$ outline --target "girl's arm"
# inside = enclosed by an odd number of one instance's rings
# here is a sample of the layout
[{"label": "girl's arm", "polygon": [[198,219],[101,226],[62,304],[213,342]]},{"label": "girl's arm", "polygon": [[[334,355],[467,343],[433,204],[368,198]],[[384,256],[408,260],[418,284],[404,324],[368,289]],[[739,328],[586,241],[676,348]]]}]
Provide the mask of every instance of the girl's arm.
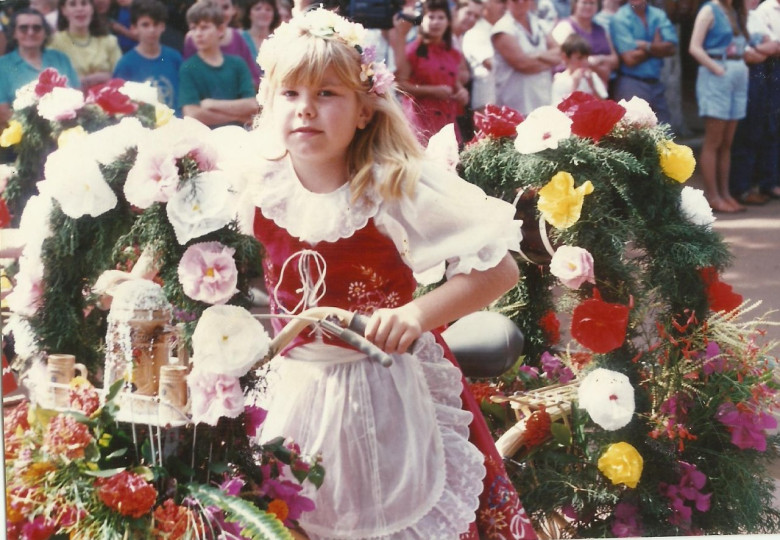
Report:
[{"label": "girl's arm", "polygon": [[708,69],[715,75],[724,75],[725,69],[708,55],[702,46],[708,30],[712,25],[714,21],[714,16],[711,7],[705,7],[700,10],[696,17],[689,46],[689,52],[694,59],[700,64]]},{"label": "girl's arm", "polygon": [[505,257],[493,268],[482,271],[473,270],[467,274],[459,274],[454,276],[441,286],[399,308],[377,310],[372,316],[366,328],[366,337],[388,353],[403,353],[422,333],[439,327],[487,306],[513,287],[519,279],[519,271],[516,263],[508,252]]}]

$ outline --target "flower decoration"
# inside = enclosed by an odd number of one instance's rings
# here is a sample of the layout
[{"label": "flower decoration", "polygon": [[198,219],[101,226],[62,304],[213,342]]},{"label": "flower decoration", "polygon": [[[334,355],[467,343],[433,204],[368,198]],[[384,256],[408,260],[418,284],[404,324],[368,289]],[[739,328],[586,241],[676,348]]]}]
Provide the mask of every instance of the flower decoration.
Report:
[{"label": "flower decoration", "polygon": [[388,70],[384,62],[377,62],[375,57],[376,55],[375,48],[371,46],[362,49],[361,56],[361,70],[360,77],[361,81],[370,83],[368,93],[374,93],[378,95],[383,95],[391,88],[395,78],[394,74]]},{"label": "flower decoration", "polygon": [[31,317],[36,314],[41,305],[41,297],[43,293],[42,285],[43,275],[43,267],[38,259],[32,259],[26,256],[22,256],[19,260],[19,271],[16,277],[16,283],[12,291],[7,297],[8,307],[12,312],[25,317]]},{"label": "flower decoration", "polygon": [[47,427],[45,435],[43,448],[51,455],[59,455],[71,460],[84,457],[86,447],[94,440],[89,429],[86,425],[79,422],[72,416],[65,414],[59,414],[51,420]]},{"label": "flower decoration", "polygon": [[605,135],[609,133],[618,122],[622,119],[626,112],[625,108],[611,100],[602,100],[584,92],[576,91],[571,94],[556,107],[572,119],[571,132],[579,137],[593,139],[596,143]]},{"label": "flower decoration", "polygon": [[689,186],[684,186],[681,192],[680,199],[681,209],[686,218],[693,224],[703,226],[709,227],[715,220],[712,210],[704,195],[703,191]]},{"label": "flower decoration", "polygon": [[719,407],[715,418],[727,427],[731,435],[731,443],[743,450],[751,448],[761,452],[765,451],[767,446],[766,435],[766,430],[772,430],[777,428],[777,419],[768,412],[761,410],[753,403],[740,403],[724,402]]},{"label": "flower decoration", "polygon": [[546,411],[546,407],[542,405],[539,410],[535,411],[528,417],[522,437],[522,441],[525,446],[530,449],[540,445],[552,436],[551,428],[552,420],[550,414]]},{"label": "flower decoration", "polygon": [[202,534],[205,529],[205,525],[202,521],[201,517],[189,508],[176,504],[173,499],[166,499],[163,503],[156,508],[153,513],[154,527],[153,532],[156,538],[166,538],[176,540],[186,538],[189,527],[195,524],[192,528]]},{"label": "flower decoration", "polygon": [[628,100],[622,99],[617,103],[624,108],[626,112],[620,122],[620,124],[628,128],[638,129],[655,127],[658,123],[657,117],[647,101],[641,98],[635,96]]},{"label": "flower decoration", "polygon": [[643,530],[638,517],[638,509],[636,505],[625,501],[620,501],[615,507],[613,511],[613,521],[611,530],[615,537],[619,538],[640,537],[643,535]]},{"label": "flower decoration", "polygon": [[657,146],[661,168],[666,176],[680,183],[687,181],[693,173],[695,168],[696,162],[690,147],[683,145],[679,145],[670,140],[666,140],[659,143]]},{"label": "flower decoration", "polygon": [[573,176],[567,172],[561,170],[538,192],[539,199],[537,205],[541,214],[547,222],[559,229],[567,229],[579,220],[585,196],[593,192],[593,184],[588,180],[575,189]]},{"label": "flower decoration", "polygon": [[[221,417],[234,418],[244,411],[244,395],[238,377],[207,371],[207,368],[193,370],[188,376],[187,380],[191,395],[192,418],[194,423],[205,423],[215,427]],[[214,358],[212,362],[218,361]]]},{"label": "flower decoration", "polygon": [[70,381],[68,392],[70,407],[81,412],[86,416],[90,416],[99,409],[101,405],[100,401],[100,397],[97,391],[90,381],[83,377],[77,376]]},{"label": "flower decoration", "polygon": [[37,105],[37,110],[41,117],[52,122],[57,122],[75,118],[77,113],[85,104],[85,98],[81,91],[72,88],[62,87],[55,87],[51,91],[40,98]]},{"label": "flower decoration", "polygon": [[559,142],[571,136],[572,132],[572,119],[554,106],[543,106],[532,111],[516,128],[517,136],[514,143],[515,149],[522,154],[531,154],[545,150],[558,148]]},{"label": "flower decoration", "polygon": [[237,291],[238,272],[233,257],[235,250],[217,242],[206,242],[189,246],[180,260],[178,271],[179,280],[186,295],[193,299],[212,304],[225,304]]},{"label": "flower decoration", "polygon": [[574,378],[574,375],[569,367],[564,364],[561,359],[545,351],[542,355],[540,361],[543,372],[548,379],[552,381],[556,381],[561,384],[566,384]]},{"label": "flower decoration", "polygon": [[38,79],[34,83],[34,93],[39,98],[53,91],[54,88],[63,88],[67,87],[67,77],[61,75],[54,68],[45,68],[39,75]]},{"label": "flower decoration", "polygon": [[598,461],[598,468],[614,485],[623,484],[631,488],[636,488],[642,474],[643,468],[643,458],[639,453],[631,444],[624,442],[619,442],[610,445],[600,457]]},{"label": "flower decoration", "polygon": [[[287,467],[283,470],[281,474],[274,479],[270,473],[270,466],[266,465],[261,468],[264,474],[264,477],[268,479],[264,483],[262,489],[265,495],[269,497],[274,501],[280,501],[275,505],[277,514],[285,524],[290,525],[301,516],[303,512],[310,511],[315,508],[314,502],[307,497],[301,494],[303,487],[299,484],[286,477]],[[282,515],[286,516],[282,519]]]},{"label": "flower decoration", "polygon": [[122,91],[125,81],[120,79],[112,79],[104,83],[90,88],[87,97],[87,101],[96,104],[107,113],[113,115],[125,115],[135,113],[138,107],[128,94]]},{"label": "flower decoration", "polygon": [[560,341],[560,322],[554,310],[549,310],[544,314],[539,323],[546,339],[546,343],[549,345],[553,345]]},{"label": "flower decoration", "polygon": [[596,353],[607,353],[618,348],[624,343],[627,329],[629,311],[627,306],[617,303],[609,303],[602,300],[598,291],[594,289],[594,297],[584,301],[575,308],[572,315],[571,334],[579,343]]},{"label": "flower decoration", "polygon": [[634,389],[626,375],[615,371],[597,367],[584,378],[578,390],[578,401],[580,406],[586,410],[596,424],[606,430],[611,431],[619,429],[625,426],[632,420],[635,410]]},{"label": "flower decoration", "polygon": [[235,217],[237,199],[225,174],[219,171],[212,171],[201,174],[187,182],[176,191],[170,199],[166,207],[168,218],[174,230],[178,242],[183,245],[191,240],[217,230],[228,224]]},{"label": "flower decoration", "polygon": [[737,309],[743,303],[743,297],[737,293],[734,292],[732,287],[720,280],[717,270],[712,267],[699,269],[699,273],[705,285],[707,298],[711,310],[715,312],[730,312]]},{"label": "flower decoration", "polygon": [[17,120],[12,119],[8,122],[8,126],[4,129],[0,135],[0,146],[5,147],[10,147],[16,145],[22,140],[23,132],[22,124]]},{"label": "flower decoration", "polygon": [[477,131],[475,137],[478,141],[485,138],[507,138],[517,136],[517,127],[524,119],[521,113],[507,106],[500,106],[493,104],[487,104],[483,112],[477,111],[474,112],[474,123]]},{"label": "flower decoration", "polygon": [[156,106],[161,103],[159,101],[158,89],[149,82],[144,82],[122,81],[122,85],[117,85],[116,88],[119,92],[125,95],[131,100],[137,102],[145,103]]},{"label": "flower decoration", "polygon": [[196,369],[203,369],[216,373],[237,377],[243,376],[254,364],[268,353],[270,339],[261,324],[245,309],[238,306],[226,305],[216,305],[208,308],[204,311],[197,324],[192,338],[194,354],[193,362]]},{"label": "flower decoration", "polygon": [[425,157],[429,160],[438,164],[447,171],[455,172],[459,161],[459,155],[458,144],[454,128],[454,124],[448,124],[429,139],[425,153]]},{"label": "flower decoration", "polygon": [[[669,519],[670,523],[687,529],[690,525],[694,508],[702,513],[710,510],[710,501],[712,493],[704,495],[701,491],[707,483],[707,477],[693,465],[685,462],[679,462],[681,472],[678,484],[672,485],[662,482],[659,485],[660,492],[668,498],[672,514]],[[693,502],[693,506],[686,505]]]},{"label": "flower decoration", "polygon": [[563,285],[571,289],[578,289],[583,283],[587,282],[595,284],[595,279],[593,267],[594,262],[592,256],[586,249],[574,246],[567,246],[565,245],[558,248],[552,258],[550,265],[550,272],[559,279]]},{"label": "flower decoration", "polygon": [[157,499],[157,491],[144,477],[138,474],[126,470],[105,478],[100,478],[95,481],[98,496],[105,505],[123,515],[138,518],[150,512]]},{"label": "flower decoration", "polygon": [[143,126],[137,118],[131,117],[124,117],[115,125],[106,127],[99,131],[88,135],[88,143],[92,149],[92,154],[97,162],[103,165],[107,165],[117,160],[130,149],[138,146],[141,141],[149,135],[149,130]]}]

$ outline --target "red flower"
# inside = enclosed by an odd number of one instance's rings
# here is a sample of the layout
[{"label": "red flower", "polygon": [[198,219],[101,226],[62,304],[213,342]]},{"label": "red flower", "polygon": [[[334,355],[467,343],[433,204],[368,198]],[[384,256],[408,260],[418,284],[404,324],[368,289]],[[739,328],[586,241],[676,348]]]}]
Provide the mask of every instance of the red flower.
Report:
[{"label": "red flower", "polygon": [[59,414],[49,422],[44,438],[44,446],[49,454],[62,456],[68,459],[74,459],[83,458],[85,454],[85,448],[94,440],[88,427],[78,421],[72,416],[63,414]]},{"label": "red flower", "polygon": [[153,513],[155,538],[164,538],[170,540],[177,540],[185,536],[193,523],[198,531],[203,531],[203,524],[199,516],[195,514],[189,509],[185,507],[177,505],[172,499],[166,499],[163,504],[157,507]]},{"label": "red flower", "polygon": [[95,484],[98,496],[105,505],[123,515],[138,518],[148,513],[155,504],[157,497],[157,490],[141,476],[127,471],[123,471],[113,476],[96,480]]},{"label": "red flower", "polygon": [[505,106],[499,106],[492,104],[488,104],[485,108],[484,113],[474,112],[474,121],[477,132],[474,139],[479,140],[489,137],[497,138],[508,137],[512,137],[516,135],[516,128],[524,119],[522,115],[517,111]]},{"label": "red flower", "polygon": [[523,443],[530,449],[541,444],[547,440],[551,435],[551,424],[552,422],[550,414],[546,412],[546,408],[542,405],[539,410],[533,412],[526,422],[525,430],[522,436]]},{"label": "red flower", "polygon": [[497,387],[488,382],[481,382],[475,382],[469,385],[470,390],[477,402],[481,404],[484,401],[489,401],[492,396],[501,394]]},{"label": "red flower", "polygon": [[124,85],[124,81],[120,79],[112,79],[104,84],[89,89],[88,98],[88,102],[94,102],[106,112],[113,115],[120,114],[132,114],[138,109],[137,105],[126,95],[119,90]]},{"label": "red flower", "polygon": [[571,334],[579,343],[596,353],[607,353],[621,346],[625,340],[629,311],[627,306],[621,304],[604,302],[600,297],[598,291],[594,289],[594,297],[584,301],[575,308],[572,317]]},{"label": "red flower", "polygon": [[60,75],[55,68],[47,68],[39,75],[37,83],[34,90],[37,97],[41,97],[51,92],[56,87],[67,87],[67,77]]},{"label": "red flower", "polygon": [[743,297],[733,291],[732,287],[724,282],[720,281],[718,273],[716,269],[712,267],[707,267],[699,270],[700,275],[706,288],[706,293],[709,305],[711,310],[716,312],[721,311],[729,312],[739,307],[743,301]]},{"label": "red flower", "polygon": [[549,345],[555,345],[560,339],[560,323],[554,311],[550,310],[545,313],[545,314],[540,320],[539,324]]},{"label": "red flower", "polygon": [[11,216],[9,211],[5,200],[0,196],[0,228],[4,228],[8,226],[11,221]]},{"label": "red flower", "polygon": [[605,135],[610,132],[615,125],[626,113],[625,108],[610,100],[600,100],[591,95],[579,91],[573,93],[559,104],[557,108],[572,119],[572,133],[582,138],[590,138],[597,142]]},{"label": "red flower", "polygon": [[100,400],[98,392],[91,383],[87,380],[74,379],[70,384],[69,393],[69,400],[71,408],[82,411],[87,416],[91,416],[94,412],[98,410],[100,406]]}]

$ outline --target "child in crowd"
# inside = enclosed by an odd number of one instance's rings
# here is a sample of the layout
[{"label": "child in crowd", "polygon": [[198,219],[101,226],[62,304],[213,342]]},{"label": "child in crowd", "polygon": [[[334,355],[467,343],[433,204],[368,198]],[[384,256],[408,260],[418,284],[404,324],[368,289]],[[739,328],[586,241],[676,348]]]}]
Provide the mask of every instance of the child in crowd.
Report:
[{"label": "child in crowd", "polygon": [[179,71],[182,64],[182,58],[179,52],[160,43],[160,38],[165,30],[168,11],[165,5],[159,0],[133,0],[130,10],[132,30],[138,38],[138,45],[123,55],[114,71],[114,77],[137,82],[149,82],[158,89],[160,101],[176,111],[178,116],[181,116],[176,103],[179,89]]},{"label": "child in crowd", "polygon": [[131,8],[132,0],[115,0],[116,4],[112,12],[113,16],[111,20],[111,31],[117,36],[118,42],[123,53],[128,51],[136,45],[138,39],[132,26],[132,21]]},{"label": "child in crowd", "polygon": [[[261,45],[258,59],[266,71],[258,99],[264,106],[256,128],[267,138],[249,196],[255,207],[254,232],[265,248],[264,273],[274,313],[286,315],[274,321],[277,332],[287,317],[313,305],[334,306],[370,315],[365,337],[393,356],[392,366],[385,367],[329,336],[301,335],[269,367],[270,373],[256,402],[269,411],[259,437],[262,442],[281,436],[292,438],[305,454],[321,455],[327,472],[322,488],[310,493],[317,508],[301,517],[302,528],[312,538],[480,538],[535,538],[534,531],[509,480],[474,398],[464,389],[461,373],[441,344],[436,328],[489,304],[517,283],[518,269],[508,250],[519,248],[519,228],[511,205],[490,197],[437,164],[429,163],[398,102],[391,74],[364,49],[364,29],[323,8],[296,14]],[[449,278],[442,286],[415,298],[416,276],[432,272]]]},{"label": "child in crowd", "polygon": [[231,124],[242,125],[250,123],[253,117],[258,111],[258,106],[255,96],[255,89],[249,69],[241,58],[227,54],[223,54],[220,48],[220,40],[226,30],[225,16],[222,7],[212,0],[199,0],[187,11],[187,20],[190,27],[190,35],[196,48],[196,54],[184,61],[180,70],[180,80],[179,103],[184,116],[191,116],[207,125],[214,127]]},{"label": "child in crowd", "polygon": [[578,91],[590,94],[602,99],[607,99],[607,90],[602,80],[590,67],[588,61],[591,51],[589,44],[583,37],[576,33],[572,33],[564,41],[561,46],[561,54],[565,69],[554,76],[552,88],[552,104],[556,105],[574,91]]}]

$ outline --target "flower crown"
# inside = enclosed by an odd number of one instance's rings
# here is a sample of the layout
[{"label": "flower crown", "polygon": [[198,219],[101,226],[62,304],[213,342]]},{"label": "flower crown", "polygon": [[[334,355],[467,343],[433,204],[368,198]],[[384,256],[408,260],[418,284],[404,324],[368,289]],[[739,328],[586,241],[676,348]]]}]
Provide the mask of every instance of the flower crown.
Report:
[{"label": "flower crown", "polygon": [[373,46],[364,47],[361,43],[365,41],[366,31],[362,25],[347,20],[332,11],[322,8],[317,8],[302,13],[294,17],[288,23],[283,23],[275,30],[274,35],[281,36],[289,33],[295,36],[306,33],[325,39],[337,39],[355,48],[361,56],[361,68],[360,79],[364,82],[369,82],[370,86],[368,92],[383,95],[393,84],[395,77],[387,68],[384,61],[377,61],[375,57],[376,52]]}]

